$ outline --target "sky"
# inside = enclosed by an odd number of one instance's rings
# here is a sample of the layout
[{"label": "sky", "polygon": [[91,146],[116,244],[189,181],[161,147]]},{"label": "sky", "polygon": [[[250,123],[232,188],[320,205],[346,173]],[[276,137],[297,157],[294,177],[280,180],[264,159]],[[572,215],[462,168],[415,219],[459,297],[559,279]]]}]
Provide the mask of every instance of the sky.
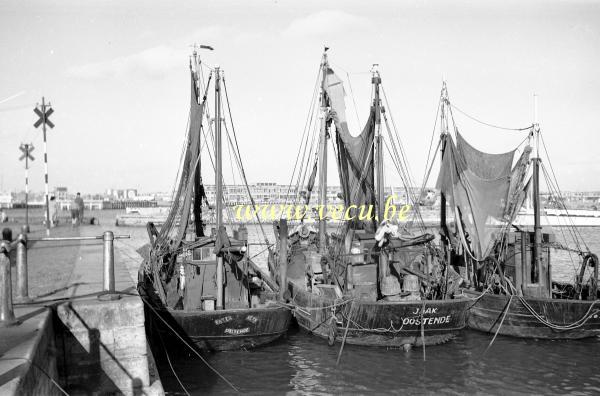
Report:
[{"label": "sky", "polygon": [[[371,65],[378,62],[391,113],[405,148],[414,178],[420,180],[424,172],[442,81],[447,82],[451,102],[470,115],[491,124],[515,128],[529,126],[534,118],[533,94],[539,97],[539,121],[554,171],[563,190],[600,190],[599,134],[600,96],[600,2],[584,1],[266,1],[14,1],[0,1],[0,142],[4,150],[0,160],[0,190],[23,190],[24,164],[18,161],[20,144],[32,142],[36,146],[30,172],[30,189],[43,191],[43,143],[41,130],[32,128],[36,118],[32,110],[43,96],[52,103],[55,128],[48,131],[48,159],[50,186],[66,186],[72,191],[99,192],[109,188],[137,188],[142,191],[171,191],[176,176],[189,112],[189,58],[192,43],[209,44],[216,50],[200,54],[207,65],[220,65],[225,74],[234,122],[249,182],[289,182],[307,114],[324,45],[328,45],[331,65],[342,78],[348,80],[346,102],[352,127],[358,132],[355,111],[361,121],[366,120],[370,102]],[[525,134],[487,127],[455,112],[457,127],[470,142],[483,151],[503,153],[524,140]],[[386,176],[391,184],[400,179],[392,173]],[[428,185],[435,184],[435,169]],[[213,176],[203,175],[208,184]]]}]

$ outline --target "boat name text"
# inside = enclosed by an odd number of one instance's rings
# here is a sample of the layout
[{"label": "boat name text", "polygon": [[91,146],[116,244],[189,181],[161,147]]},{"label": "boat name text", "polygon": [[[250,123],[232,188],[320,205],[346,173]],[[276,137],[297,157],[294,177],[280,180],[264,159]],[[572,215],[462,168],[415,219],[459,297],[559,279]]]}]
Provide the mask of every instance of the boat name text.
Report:
[{"label": "boat name text", "polygon": [[220,325],[231,321],[232,319],[232,317],[230,316],[226,316],[215,320],[214,322],[216,325]]},{"label": "boat name text", "polygon": [[238,335],[245,334],[249,332],[250,330],[247,326],[246,328],[236,329],[226,328],[224,332],[226,333],[224,334]]}]

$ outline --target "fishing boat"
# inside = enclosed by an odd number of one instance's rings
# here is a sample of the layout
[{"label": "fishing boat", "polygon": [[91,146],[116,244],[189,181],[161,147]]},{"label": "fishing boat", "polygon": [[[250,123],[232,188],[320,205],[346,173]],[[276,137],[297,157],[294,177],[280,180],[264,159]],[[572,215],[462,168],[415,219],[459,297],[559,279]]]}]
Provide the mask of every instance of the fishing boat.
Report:
[{"label": "fishing boat", "polygon": [[[456,298],[457,278],[448,266],[445,254],[435,242],[435,235],[426,232],[410,189],[411,178],[407,169],[399,135],[390,128],[387,110],[380,95],[383,90],[379,71],[375,65],[372,71],[373,100],[366,125],[359,135],[350,134],[346,118],[343,83],[330,66],[326,49],[322,58],[311,110],[319,113],[312,129],[318,147],[292,178],[296,177],[296,186],[289,189],[298,192],[292,206],[309,208],[318,173],[318,219],[310,222],[311,213],[300,214],[291,210],[276,223],[277,249],[270,257],[270,268],[278,274],[282,295],[288,302],[300,327],[328,341],[332,345],[336,342],[368,346],[396,347],[409,349],[413,346],[439,344],[449,340],[466,325],[466,313],[470,300],[466,298]],[[410,206],[394,204],[392,195],[384,196],[384,144],[392,147],[391,158],[413,204],[415,221],[410,222],[404,218]],[[328,140],[332,142],[342,193],[341,202],[337,203],[327,193]],[[310,146],[310,131],[306,130],[298,156]],[[301,222],[291,230],[287,223],[292,220]],[[329,220],[338,221],[333,230],[328,230]],[[382,122],[386,125],[385,143]],[[304,189],[305,175],[309,179]]]},{"label": "fishing boat", "polygon": [[[225,204],[223,193],[222,148],[223,134],[227,137],[242,179],[247,189],[247,182],[234,130],[230,120],[228,125],[221,103],[227,103],[227,114],[231,114],[228,99],[222,101],[222,92],[227,90],[222,70],[218,67],[211,68],[208,78],[203,77],[202,64],[195,50],[190,64],[191,86],[191,100],[189,121],[182,162],[170,211],[160,230],[150,222],[147,227],[151,243],[149,258],[140,268],[138,288],[142,297],[147,301],[152,314],[148,315],[158,326],[159,331],[173,338],[177,336],[193,342],[200,349],[220,351],[256,347],[273,341],[286,333],[291,317],[289,309],[277,303],[278,287],[276,282],[249,257],[248,230],[242,225],[230,234],[224,225],[223,215]],[[216,193],[215,211],[216,227],[206,236],[203,212],[207,202],[201,172],[203,146],[214,161]],[[210,82],[214,81],[214,119],[209,117],[207,104]],[[214,136],[214,143],[207,144],[207,136]],[[214,147],[214,153],[207,148]]]},{"label": "fishing boat", "polygon": [[[470,328],[490,333],[526,338],[555,339],[576,339],[600,335],[600,303],[598,289],[598,257],[589,250],[577,227],[573,226],[553,172],[543,164],[550,164],[549,157],[542,162],[540,155],[540,129],[536,114],[533,124],[524,128],[513,128],[527,134],[519,146],[506,153],[490,154],[476,149],[462,136],[451,111],[455,108],[449,100],[447,88],[444,83],[440,99],[441,129],[439,145],[441,149],[441,169],[437,183],[441,196],[443,212],[453,217],[453,224],[447,224],[443,218],[441,231],[451,248],[452,264],[465,277],[464,294],[473,301],[467,320]],[[540,169],[545,177],[546,186],[558,205],[556,209],[567,215],[563,219],[569,230],[559,229],[565,241],[557,242],[557,233],[549,227],[543,227],[543,212],[540,208]],[[552,275],[551,253],[557,249],[568,250],[571,257],[577,257],[578,261],[573,260],[573,268],[580,267],[569,282],[554,281]],[[529,195],[533,208],[533,227],[521,224],[518,220]]]}]

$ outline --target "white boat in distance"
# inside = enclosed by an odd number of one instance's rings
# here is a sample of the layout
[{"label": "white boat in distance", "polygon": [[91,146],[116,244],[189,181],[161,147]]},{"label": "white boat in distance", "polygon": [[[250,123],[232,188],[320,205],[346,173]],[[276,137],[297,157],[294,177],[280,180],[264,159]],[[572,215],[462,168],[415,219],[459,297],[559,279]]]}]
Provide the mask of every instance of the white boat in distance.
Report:
[{"label": "white boat in distance", "polygon": [[[542,209],[540,218],[542,226],[563,227],[569,226],[584,227],[600,227],[600,211],[596,210],[591,210],[579,209],[575,210],[553,209],[547,208],[549,209]],[[520,227],[532,227],[534,224],[534,216],[533,209],[524,209],[519,212],[513,224]]]}]

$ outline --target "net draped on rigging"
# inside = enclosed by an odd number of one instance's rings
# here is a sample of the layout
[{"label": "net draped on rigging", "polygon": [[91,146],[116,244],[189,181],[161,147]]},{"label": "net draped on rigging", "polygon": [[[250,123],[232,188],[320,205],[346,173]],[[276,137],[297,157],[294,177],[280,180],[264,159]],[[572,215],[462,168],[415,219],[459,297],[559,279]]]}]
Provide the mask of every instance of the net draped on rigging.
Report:
[{"label": "net draped on rigging", "polygon": [[363,130],[358,136],[354,136],[350,133],[347,122],[344,98],[345,92],[342,81],[332,70],[328,68],[323,88],[330,106],[330,116],[336,126],[336,140],[338,169],[343,199],[346,206],[355,205],[359,206],[364,205],[376,205],[374,186],[374,159],[375,115],[375,106],[371,107],[370,115]]},{"label": "net draped on rigging", "polygon": [[498,231],[505,229],[514,219],[524,200],[526,188],[525,183],[528,172],[531,149],[528,145],[513,166],[516,149],[502,154],[491,154],[479,151],[470,144],[456,131],[456,143],[449,134],[444,135],[445,141],[441,167],[436,186],[454,209],[461,222],[457,226],[464,231],[465,241],[470,242],[470,249],[477,260],[483,260],[490,254]]},{"label": "net draped on rigging", "polygon": [[[197,82],[194,71],[191,71],[191,89],[190,106],[189,127],[186,140],[186,147],[178,185],[169,214],[160,232],[157,242],[157,247],[164,249],[177,248],[185,236],[191,208],[193,203],[195,216],[201,215],[200,208],[201,202],[193,202],[195,196],[189,192],[196,190],[201,194],[203,190],[200,179],[200,130],[202,126],[202,120],[204,113],[205,101],[199,101]],[[171,240],[176,240],[173,245]]]}]

